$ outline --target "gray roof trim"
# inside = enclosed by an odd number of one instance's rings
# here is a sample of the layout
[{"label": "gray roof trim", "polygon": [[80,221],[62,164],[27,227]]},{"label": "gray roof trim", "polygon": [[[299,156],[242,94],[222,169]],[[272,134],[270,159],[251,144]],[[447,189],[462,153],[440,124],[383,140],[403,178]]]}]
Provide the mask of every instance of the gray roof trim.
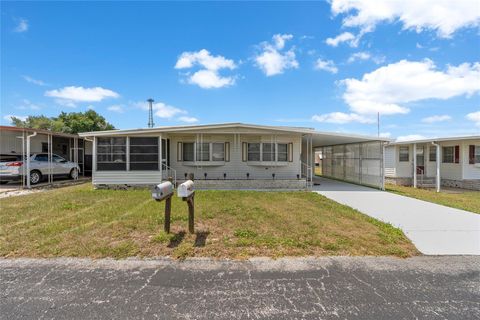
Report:
[{"label": "gray roof trim", "polygon": [[405,141],[393,142],[389,144],[391,145],[401,145],[418,143],[439,142],[447,141],[468,140],[480,139],[480,135],[473,135],[471,136],[466,136],[452,137],[434,138],[424,139]]}]

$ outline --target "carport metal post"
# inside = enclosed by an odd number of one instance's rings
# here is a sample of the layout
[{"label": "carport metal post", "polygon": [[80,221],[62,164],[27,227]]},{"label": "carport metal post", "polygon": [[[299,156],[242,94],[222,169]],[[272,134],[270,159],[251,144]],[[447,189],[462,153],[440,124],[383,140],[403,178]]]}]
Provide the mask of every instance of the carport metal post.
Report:
[{"label": "carport metal post", "polygon": [[49,184],[53,184],[53,167],[52,163],[53,157],[53,136],[50,134],[47,135],[48,153],[48,182]]},{"label": "carport metal post", "polygon": [[417,188],[417,146],[415,142],[413,145],[413,187],[416,188]]},{"label": "carport metal post", "polygon": [[440,160],[441,154],[440,145],[432,141],[432,146],[433,144],[436,148],[436,192],[440,192],[441,186],[441,177],[440,164]]},{"label": "carport metal post", "polygon": [[385,151],[387,143],[380,142],[382,146],[381,151],[382,149],[382,154],[381,171],[381,190],[385,191]]},{"label": "carport metal post", "polygon": [[36,136],[37,134],[37,132],[33,132],[33,134],[31,135],[27,135],[27,147],[26,145],[27,153],[26,159],[27,179],[27,188],[29,189],[31,188],[30,179],[30,138]]}]

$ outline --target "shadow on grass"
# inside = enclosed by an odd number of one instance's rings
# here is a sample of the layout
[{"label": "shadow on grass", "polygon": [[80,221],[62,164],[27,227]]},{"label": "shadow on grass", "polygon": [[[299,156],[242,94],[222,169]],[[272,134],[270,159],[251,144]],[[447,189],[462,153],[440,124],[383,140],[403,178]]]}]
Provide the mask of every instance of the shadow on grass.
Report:
[{"label": "shadow on grass", "polygon": [[170,248],[174,248],[178,247],[185,237],[185,234],[187,234],[183,231],[182,231],[175,233],[170,239],[170,241],[167,247]]},{"label": "shadow on grass", "polygon": [[204,247],[206,243],[206,240],[210,232],[206,231],[202,231],[200,232],[196,232],[196,238],[195,240],[194,247]]}]

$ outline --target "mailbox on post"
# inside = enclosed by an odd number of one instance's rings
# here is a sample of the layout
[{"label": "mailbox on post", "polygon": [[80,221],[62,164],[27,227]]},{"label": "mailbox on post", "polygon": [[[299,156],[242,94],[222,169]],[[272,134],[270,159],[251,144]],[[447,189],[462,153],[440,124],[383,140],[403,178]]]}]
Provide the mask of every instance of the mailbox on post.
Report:
[{"label": "mailbox on post", "polygon": [[157,201],[161,201],[167,198],[172,196],[174,192],[174,188],[172,183],[169,181],[156,185],[152,191],[152,198],[156,200]]},{"label": "mailbox on post", "polygon": [[170,226],[171,204],[171,199],[174,193],[174,187],[171,181],[167,181],[157,185],[152,189],[151,193],[154,200],[159,201],[165,200],[165,208],[164,231],[169,234],[170,231]]},{"label": "mailbox on post", "polygon": [[183,197],[181,198],[189,197],[194,191],[194,183],[192,180],[188,180],[178,186],[177,193],[178,197]]},{"label": "mailbox on post", "polygon": [[182,198],[182,200],[187,202],[188,207],[189,211],[189,231],[190,233],[194,233],[194,197],[195,193],[194,188],[194,183],[192,180],[188,180],[178,186],[177,192],[177,196]]}]

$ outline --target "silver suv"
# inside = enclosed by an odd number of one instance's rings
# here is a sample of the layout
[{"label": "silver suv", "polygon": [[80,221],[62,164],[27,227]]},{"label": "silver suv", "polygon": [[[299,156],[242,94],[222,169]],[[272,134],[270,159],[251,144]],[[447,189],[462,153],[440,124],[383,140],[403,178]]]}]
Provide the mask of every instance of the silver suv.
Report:
[{"label": "silver suv", "polygon": [[[26,169],[26,164],[22,161],[21,156],[15,155],[1,155],[0,166],[0,184],[5,184],[11,181],[18,181],[22,179],[23,174]],[[48,175],[49,170],[48,153],[36,153],[31,155],[30,160],[30,184],[36,184],[42,181],[42,179]],[[76,163],[69,161],[53,153],[51,167],[53,176],[66,176],[72,179],[76,179],[79,175],[80,169]]]}]

